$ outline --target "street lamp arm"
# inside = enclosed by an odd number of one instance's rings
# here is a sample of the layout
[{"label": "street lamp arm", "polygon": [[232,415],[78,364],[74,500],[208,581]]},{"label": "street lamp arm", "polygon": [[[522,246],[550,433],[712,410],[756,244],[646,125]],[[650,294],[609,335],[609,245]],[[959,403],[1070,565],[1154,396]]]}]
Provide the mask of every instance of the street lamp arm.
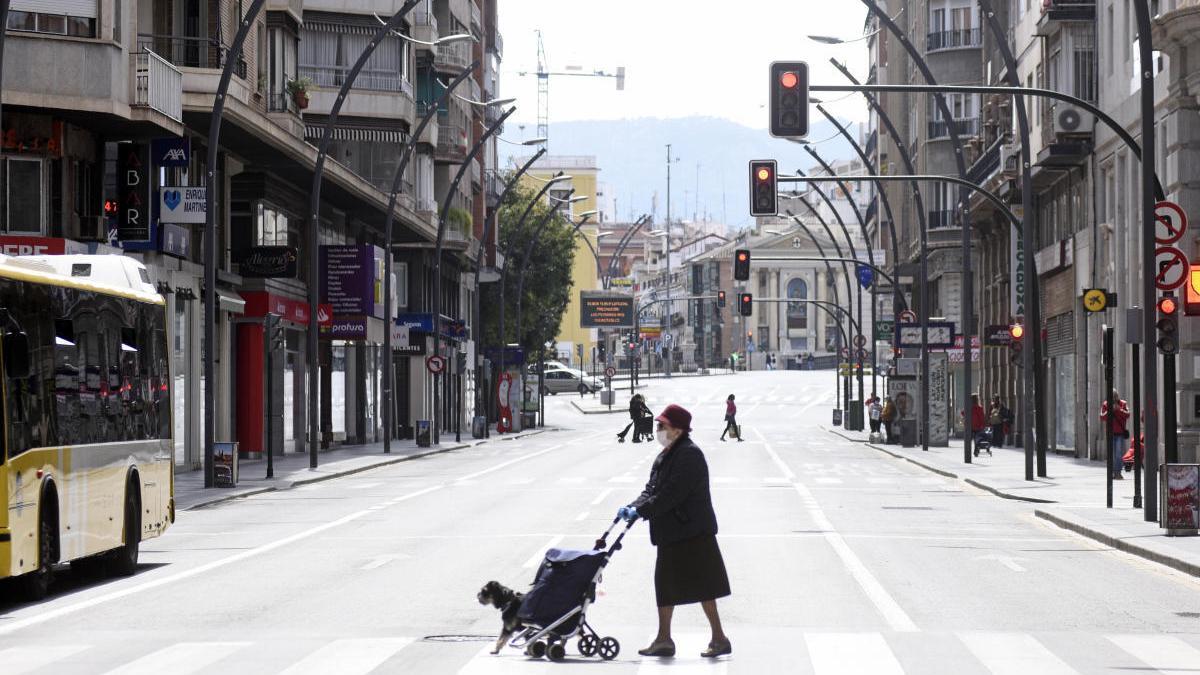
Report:
[{"label": "street lamp arm", "polygon": [[[851,249],[850,254],[857,259],[857,254],[849,237],[848,230],[840,214],[823,189],[815,184],[811,187],[830,209],[842,230]],[[839,257],[844,257],[844,253],[830,226],[823,218],[818,218]],[[848,295],[847,302],[851,303],[853,299],[853,291],[852,278],[848,266],[843,263],[843,268]],[[805,176],[803,170],[796,170],[800,176]]]},{"label": "street lamp arm", "polygon": [[867,251],[867,259],[874,267],[874,260],[870,237],[863,217],[851,190],[827,162],[814,150],[806,145],[805,149],[831,177],[838,178],[837,183],[845,195],[860,226],[864,239],[864,245]]},{"label": "street lamp arm", "polygon": [[637,220],[633,226],[629,228],[610,257],[607,277],[611,285],[611,280],[615,275],[617,262],[627,246],[631,242],[633,237],[650,219],[650,214],[645,214]]},{"label": "street lamp arm", "polygon": [[[797,223],[797,224],[809,237],[817,249],[820,256],[825,265],[827,273],[832,280],[835,276],[833,265],[826,256],[824,248],[809,227],[797,216],[789,210],[785,210],[786,214]],[[830,284],[834,291],[834,300],[839,306],[841,305],[840,294],[837,283]],[[812,209],[805,199],[805,205]],[[843,270],[845,273],[845,264],[843,260]],[[813,289],[815,294],[817,289]]]},{"label": "street lamp arm", "polygon": [[709,233],[702,236],[681,244],[679,247],[672,249],[668,249],[669,252],[678,252],[691,245],[710,238],[714,238],[719,239],[724,242],[728,242],[729,239],[720,235]]}]

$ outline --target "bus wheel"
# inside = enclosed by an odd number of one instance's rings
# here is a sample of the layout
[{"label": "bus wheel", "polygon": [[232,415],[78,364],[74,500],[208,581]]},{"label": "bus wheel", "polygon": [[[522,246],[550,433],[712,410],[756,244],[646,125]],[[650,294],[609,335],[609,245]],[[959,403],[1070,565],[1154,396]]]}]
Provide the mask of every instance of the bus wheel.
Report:
[{"label": "bus wheel", "polygon": [[53,563],[54,539],[56,526],[50,514],[44,511],[39,519],[38,542],[38,567],[32,572],[21,576],[24,597],[32,601],[40,600],[46,597],[53,577]]},{"label": "bus wheel", "polygon": [[141,524],[140,511],[136,491],[137,481],[132,479],[127,487],[125,499],[123,528],[124,532],[123,543],[121,547],[112,551],[109,555],[108,565],[110,572],[118,576],[130,576],[136,572],[141,534]]}]

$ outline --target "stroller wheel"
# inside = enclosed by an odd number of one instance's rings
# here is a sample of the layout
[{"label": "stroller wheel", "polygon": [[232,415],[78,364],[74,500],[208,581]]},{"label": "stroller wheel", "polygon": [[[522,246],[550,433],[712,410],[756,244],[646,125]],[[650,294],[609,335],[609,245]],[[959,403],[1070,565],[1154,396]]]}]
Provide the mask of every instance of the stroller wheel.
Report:
[{"label": "stroller wheel", "polygon": [[554,642],[547,647],[547,655],[550,660],[555,662],[559,662],[565,659],[566,653],[566,648],[562,642]]},{"label": "stroller wheel", "polygon": [[578,642],[578,649],[581,655],[585,657],[591,657],[597,654],[599,640],[594,635],[583,635]]},{"label": "stroller wheel", "polygon": [[616,658],[620,651],[620,646],[618,641],[612,637],[605,637],[600,640],[598,648],[599,655],[605,660],[612,660]]},{"label": "stroller wheel", "polygon": [[546,655],[547,649],[547,644],[543,641],[539,640],[529,644],[526,650],[526,654],[532,658],[539,659]]}]

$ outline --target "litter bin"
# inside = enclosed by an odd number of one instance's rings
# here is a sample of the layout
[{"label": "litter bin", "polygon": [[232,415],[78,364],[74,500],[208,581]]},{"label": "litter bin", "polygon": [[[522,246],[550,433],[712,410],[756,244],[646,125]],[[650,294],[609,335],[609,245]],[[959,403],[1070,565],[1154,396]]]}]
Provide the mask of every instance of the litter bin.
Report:
[{"label": "litter bin", "polygon": [[843,411],[839,409],[834,409],[832,412],[832,424],[835,426],[841,426],[843,421]]},{"label": "litter bin", "polygon": [[429,420],[416,420],[416,442],[418,447],[430,447],[431,443],[431,429]]},{"label": "litter bin", "polygon": [[601,397],[600,398],[601,405],[610,406],[614,404],[615,394],[613,390],[610,389],[606,390],[602,390],[600,393]]},{"label": "litter bin", "polygon": [[863,430],[863,406],[861,401],[856,399],[851,401],[847,414],[846,427],[848,430],[859,431]]},{"label": "litter bin", "polygon": [[903,447],[915,447],[918,441],[917,422],[914,418],[914,420],[901,420],[899,423],[899,430],[900,442]]},{"label": "litter bin", "polygon": [[485,430],[487,422],[485,417],[481,415],[478,415],[473,418],[472,425],[472,437],[476,439],[483,438],[485,434]]},{"label": "litter bin", "polygon": [[528,429],[536,427],[537,423],[537,413],[530,411],[523,411],[521,414],[521,424],[523,429]]},{"label": "litter bin", "polygon": [[214,442],[213,447],[214,465],[214,487],[236,487],[238,480],[239,455],[237,442]]}]

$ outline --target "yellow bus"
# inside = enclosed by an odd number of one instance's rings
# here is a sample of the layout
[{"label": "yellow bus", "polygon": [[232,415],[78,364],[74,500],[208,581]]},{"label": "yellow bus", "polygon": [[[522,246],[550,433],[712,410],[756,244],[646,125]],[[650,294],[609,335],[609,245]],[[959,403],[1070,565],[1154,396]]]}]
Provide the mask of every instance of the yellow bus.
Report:
[{"label": "yellow bus", "polygon": [[74,568],[126,575],[135,572],[140,541],[162,534],[174,519],[172,414],[165,302],[150,283],[143,264],[120,255],[0,256],[0,442],[0,495],[6,507],[0,514],[0,579],[7,577],[32,600],[45,596],[57,565],[70,562]]}]

